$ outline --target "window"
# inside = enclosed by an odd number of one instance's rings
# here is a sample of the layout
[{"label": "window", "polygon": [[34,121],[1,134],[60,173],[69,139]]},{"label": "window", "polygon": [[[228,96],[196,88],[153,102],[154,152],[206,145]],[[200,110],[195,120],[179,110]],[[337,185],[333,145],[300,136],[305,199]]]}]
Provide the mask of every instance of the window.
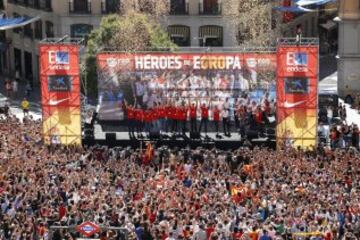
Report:
[{"label": "window", "polygon": [[40,20],[38,21],[36,21],[34,25],[35,25],[35,38],[37,39],[41,39],[43,38],[42,29],[42,21]]},{"label": "window", "polygon": [[71,37],[76,38],[87,38],[87,37],[90,33],[92,31],[93,27],[92,25],[84,24],[73,24],[75,25],[71,25]]},{"label": "window", "polygon": [[86,14],[91,12],[91,4],[90,0],[69,0],[69,8],[71,13],[75,13]]},{"label": "window", "polygon": [[171,0],[170,3],[170,14],[175,15],[181,15],[188,14],[188,4],[187,0]]},{"label": "window", "polygon": [[200,40],[199,45],[202,46],[206,46],[219,47],[223,46],[223,28],[220,26],[215,26],[209,25],[207,26],[201,26],[199,30],[199,38]]},{"label": "window", "polygon": [[219,0],[204,0],[200,3],[199,12],[200,14],[207,15],[216,15],[221,14],[221,3],[219,3]]},{"label": "window", "polygon": [[168,26],[168,33],[169,35],[171,40],[176,44],[183,47],[186,46],[190,46],[190,27],[186,26],[178,25],[172,25]]},{"label": "window", "polygon": [[[32,24],[28,24],[24,26],[23,30],[24,32],[24,36],[29,38],[33,38],[33,33]],[[28,16],[23,16],[26,18],[28,18]]]},{"label": "window", "polygon": [[3,10],[4,10],[4,0],[0,0],[0,9]]},{"label": "window", "polygon": [[102,3],[102,12],[106,14],[111,13],[115,13],[119,12],[120,6],[120,0],[102,0],[101,5]]},{"label": "window", "polygon": [[49,38],[53,38],[54,36],[54,26],[52,22],[48,21],[46,21],[45,24],[46,37]]},{"label": "window", "polygon": [[40,8],[47,11],[52,11],[52,1],[50,0],[39,0],[40,2]]}]

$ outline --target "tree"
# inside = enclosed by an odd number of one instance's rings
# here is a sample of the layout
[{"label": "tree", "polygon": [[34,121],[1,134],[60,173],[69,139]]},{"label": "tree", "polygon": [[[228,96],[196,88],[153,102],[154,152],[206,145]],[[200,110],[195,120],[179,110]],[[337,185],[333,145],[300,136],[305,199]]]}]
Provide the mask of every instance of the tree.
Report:
[{"label": "tree", "polygon": [[280,35],[281,24],[279,24],[281,15],[273,12],[272,9],[278,2],[270,0],[248,0],[244,1],[232,0],[224,1],[224,8],[229,9],[229,11],[224,13],[233,20],[229,22],[238,27],[238,31],[237,38],[240,45],[247,46],[267,47],[275,44],[277,39]]},{"label": "tree", "polygon": [[88,95],[92,96],[96,96],[97,92],[96,65],[96,54],[103,49],[118,51],[129,52],[164,49],[174,49],[177,47],[170,39],[167,33],[161,27],[159,21],[168,11],[168,0],[122,0],[119,12],[121,14],[114,14],[103,17],[99,28],[93,31],[89,36],[87,44],[87,77]]}]

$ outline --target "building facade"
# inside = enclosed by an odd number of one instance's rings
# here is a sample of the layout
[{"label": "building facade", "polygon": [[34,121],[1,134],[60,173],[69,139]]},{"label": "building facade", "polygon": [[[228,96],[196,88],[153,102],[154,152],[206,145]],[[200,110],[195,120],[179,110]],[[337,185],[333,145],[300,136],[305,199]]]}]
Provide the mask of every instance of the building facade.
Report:
[{"label": "building facade", "polygon": [[[7,49],[0,55],[0,64],[4,74],[10,74],[18,70],[22,80],[29,80],[37,84],[39,75],[38,44],[40,40],[45,38],[60,37],[67,35],[73,37],[86,37],[92,30],[100,25],[101,18],[106,14],[118,12],[121,0],[9,0],[3,4],[7,17],[25,16],[32,17],[41,16],[40,20],[24,27],[6,31],[6,36],[2,36],[8,44]],[[223,0],[169,0],[171,12],[160,21],[168,32],[171,39],[181,47],[200,47],[204,46],[219,47],[233,47],[239,45],[239,26],[234,16],[239,7],[239,1]],[[317,17],[313,13],[299,16],[283,27],[283,33],[287,36],[294,36],[296,26],[300,24],[304,26],[304,36],[313,37],[317,35]],[[6,0],[0,0],[1,4]]]},{"label": "building facade", "polygon": [[337,20],[339,24],[339,34],[338,57],[338,89],[339,95],[343,97],[360,92],[360,0],[341,0],[340,3],[339,16]]}]

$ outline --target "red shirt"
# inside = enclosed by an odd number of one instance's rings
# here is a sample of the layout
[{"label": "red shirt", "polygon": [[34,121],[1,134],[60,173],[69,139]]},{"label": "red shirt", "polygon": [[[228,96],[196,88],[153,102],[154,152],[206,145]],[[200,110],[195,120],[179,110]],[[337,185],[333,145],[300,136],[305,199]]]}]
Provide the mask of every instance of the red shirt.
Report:
[{"label": "red shirt", "polygon": [[175,109],[175,119],[178,120],[182,120],[182,108],[178,107],[176,108]]},{"label": "red shirt", "polygon": [[165,107],[159,107],[158,110],[159,118],[165,118],[166,116],[166,112]]},{"label": "red shirt", "polygon": [[209,113],[208,112],[208,107],[204,106],[206,107],[202,106],[201,109],[201,117],[204,118],[208,118]]},{"label": "red shirt", "polygon": [[134,119],[135,115],[135,112],[133,108],[127,108],[127,119],[130,120]]},{"label": "red shirt", "polygon": [[144,111],[141,109],[136,109],[134,110],[135,114],[134,113],[135,117],[135,120],[139,121],[143,121],[144,119]]},{"label": "red shirt", "polygon": [[153,118],[153,115],[152,110],[149,110],[145,112],[145,114],[144,118],[145,122],[151,122]]},{"label": "red shirt", "polygon": [[181,119],[182,121],[186,121],[187,119],[187,110],[184,106],[182,109],[181,107]]},{"label": "red shirt", "polygon": [[211,235],[215,230],[215,228],[213,227],[209,227],[207,228],[206,229],[206,236],[208,240],[209,240]]},{"label": "red shirt", "polygon": [[259,110],[256,114],[256,122],[258,123],[262,123],[262,112],[260,111]]},{"label": "red shirt", "polygon": [[191,106],[189,107],[190,115],[191,120],[192,119],[196,119],[197,110],[196,106]]},{"label": "red shirt", "polygon": [[213,120],[219,122],[220,120],[220,110],[217,108],[216,107],[213,111]]}]

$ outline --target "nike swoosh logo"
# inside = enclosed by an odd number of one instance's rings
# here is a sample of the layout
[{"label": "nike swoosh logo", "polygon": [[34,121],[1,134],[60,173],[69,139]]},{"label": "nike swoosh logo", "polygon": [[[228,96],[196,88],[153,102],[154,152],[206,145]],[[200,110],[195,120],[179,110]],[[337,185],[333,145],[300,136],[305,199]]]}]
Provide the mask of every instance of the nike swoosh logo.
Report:
[{"label": "nike swoosh logo", "polygon": [[289,103],[288,101],[285,101],[284,106],[286,108],[292,108],[297,106],[305,102],[306,101],[301,101],[293,103]]},{"label": "nike swoosh logo", "polygon": [[55,100],[51,100],[49,101],[49,105],[54,106],[55,106],[69,99],[70,98],[65,98],[67,99]]}]

